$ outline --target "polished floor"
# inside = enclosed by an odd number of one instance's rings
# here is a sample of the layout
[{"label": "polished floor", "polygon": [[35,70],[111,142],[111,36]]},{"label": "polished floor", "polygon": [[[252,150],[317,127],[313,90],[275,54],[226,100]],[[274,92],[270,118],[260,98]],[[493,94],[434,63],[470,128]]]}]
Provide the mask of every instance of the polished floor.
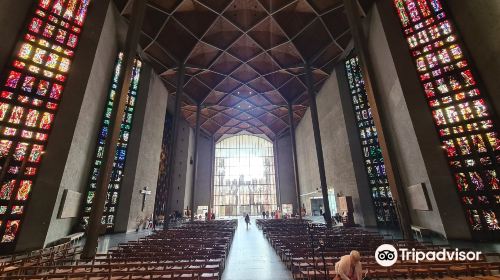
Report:
[{"label": "polished floor", "polygon": [[222,280],[286,280],[293,279],[291,273],[281,261],[279,257],[264,236],[261,230],[258,229],[253,218],[251,220],[251,224],[247,230],[244,220],[240,217],[239,223],[226,264],[226,268],[222,276]]}]

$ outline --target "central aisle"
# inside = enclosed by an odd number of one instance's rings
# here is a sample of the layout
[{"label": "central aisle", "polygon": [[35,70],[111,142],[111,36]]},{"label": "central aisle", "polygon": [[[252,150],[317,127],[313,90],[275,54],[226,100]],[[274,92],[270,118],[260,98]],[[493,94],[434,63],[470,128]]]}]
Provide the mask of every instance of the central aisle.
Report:
[{"label": "central aisle", "polygon": [[254,217],[251,221],[248,231],[243,218],[240,218],[226,265],[226,267],[222,275],[222,280],[289,280],[293,279],[291,273],[286,267],[265,238],[261,230],[257,228]]}]

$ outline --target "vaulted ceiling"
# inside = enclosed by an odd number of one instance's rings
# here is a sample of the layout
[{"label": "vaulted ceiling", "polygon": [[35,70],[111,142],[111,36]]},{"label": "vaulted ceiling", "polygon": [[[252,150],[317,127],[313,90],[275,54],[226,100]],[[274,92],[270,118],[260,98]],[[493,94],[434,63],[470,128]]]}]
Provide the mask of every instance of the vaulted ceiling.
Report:
[{"label": "vaulted ceiling", "polygon": [[[256,134],[264,134],[272,139],[289,127],[288,104],[293,104],[293,118],[296,123],[303,117],[308,106],[305,63],[310,64],[315,91],[319,91],[340,58],[344,55],[351,41],[348,23],[341,0],[149,0],[140,43],[155,70],[163,79],[170,93],[176,95],[179,65],[184,65],[185,78],[183,84],[182,115],[191,126],[195,126],[197,104],[201,104],[201,127],[203,131],[218,138],[224,134],[234,134],[244,131]],[[124,16],[128,15],[129,3],[124,10]]]}]

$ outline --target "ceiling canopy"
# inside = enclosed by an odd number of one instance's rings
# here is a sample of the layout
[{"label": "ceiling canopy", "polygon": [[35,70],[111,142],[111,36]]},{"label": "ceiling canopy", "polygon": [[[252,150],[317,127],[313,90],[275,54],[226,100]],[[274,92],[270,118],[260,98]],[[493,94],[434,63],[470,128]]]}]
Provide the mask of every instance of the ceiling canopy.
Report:
[{"label": "ceiling canopy", "polygon": [[[332,71],[335,64],[344,54],[351,41],[348,22],[341,0],[149,0],[140,43],[156,72],[161,76],[170,92],[175,95],[179,65],[185,64],[182,109],[182,114],[191,126],[195,125],[197,104],[201,104],[201,127],[204,132],[217,138],[225,134],[235,134],[244,131],[255,134],[264,134],[272,139],[289,127],[288,104],[293,104],[294,122],[298,122],[304,115],[308,105],[306,86],[305,63],[310,64],[315,91],[319,90]],[[131,5],[127,5],[124,12],[126,16]]]}]

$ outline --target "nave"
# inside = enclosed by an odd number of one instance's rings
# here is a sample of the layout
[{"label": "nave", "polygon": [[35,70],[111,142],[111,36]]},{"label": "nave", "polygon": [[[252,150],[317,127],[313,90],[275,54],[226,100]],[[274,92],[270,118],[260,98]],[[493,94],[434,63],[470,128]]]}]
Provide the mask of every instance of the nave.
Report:
[{"label": "nave", "polygon": [[[314,223],[305,219],[251,219],[248,228],[242,217],[240,219],[184,222],[167,230],[156,230],[146,236],[130,241],[119,243],[117,247],[111,248],[91,259],[82,259],[82,248],[71,243],[62,244],[27,254],[3,257],[0,262],[1,279],[88,279],[94,280],[117,279],[240,280],[252,279],[267,280],[297,280],[336,279],[335,263],[352,250],[358,250],[361,255],[363,274],[371,279],[430,279],[463,280],[467,279],[486,280],[500,279],[500,254],[483,252],[480,259],[476,261],[451,261],[397,262],[392,266],[384,268],[377,264],[375,257],[375,251],[380,244],[393,244],[397,249],[414,248],[425,252],[455,249],[448,245],[436,245],[432,242],[398,239],[389,234],[384,234],[359,228],[351,228],[340,226],[329,229],[322,223]],[[473,248],[460,248],[462,252]],[[117,238],[131,238],[123,235]]]}]

